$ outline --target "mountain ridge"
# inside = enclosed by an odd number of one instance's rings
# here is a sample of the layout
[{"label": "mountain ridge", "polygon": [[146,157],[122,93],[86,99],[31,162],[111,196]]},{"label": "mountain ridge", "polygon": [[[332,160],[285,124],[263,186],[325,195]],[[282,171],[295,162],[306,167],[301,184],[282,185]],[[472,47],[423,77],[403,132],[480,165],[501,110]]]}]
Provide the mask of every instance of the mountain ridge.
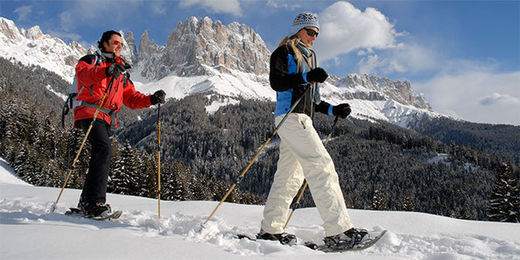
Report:
[{"label": "mountain ridge", "polygon": [[[168,38],[166,46],[159,45],[149,38],[147,31],[139,38],[138,52],[133,32],[123,33],[125,45],[121,55],[134,65],[131,71],[132,79],[139,90],[145,93],[151,93],[160,87],[165,89],[168,98],[180,98],[199,93],[213,93],[231,97],[231,102],[236,102],[238,97],[276,101],[276,92],[270,88],[268,77],[268,64],[270,53],[260,35],[246,25],[235,22],[225,25],[208,17],[201,18],[189,17],[183,22],[179,22]],[[323,99],[333,104],[348,102],[352,105],[354,117],[373,121],[382,120],[409,128],[415,126],[421,119],[442,117],[442,115],[433,111],[429,103],[423,95],[415,95],[409,81],[395,81],[377,76],[361,74],[350,74],[343,78],[331,75],[327,81],[322,84],[321,92]],[[27,30],[17,28],[13,21],[0,17],[0,54],[6,58],[17,60],[28,66],[34,64],[55,72],[68,82],[72,82],[75,64],[80,57],[95,49],[92,45],[88,50],[76,42],[68,44],[58,38],[43,33],[37,25]]]}]

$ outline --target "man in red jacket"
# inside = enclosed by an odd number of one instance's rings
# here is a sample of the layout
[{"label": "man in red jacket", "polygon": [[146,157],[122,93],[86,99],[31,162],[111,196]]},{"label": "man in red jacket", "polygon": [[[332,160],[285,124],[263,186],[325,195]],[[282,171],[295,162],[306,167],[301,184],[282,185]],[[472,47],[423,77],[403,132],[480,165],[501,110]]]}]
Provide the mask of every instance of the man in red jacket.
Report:
[{"label": "man in red jacket", "polygon": [[160,90],[151,95],[144,95],[136,90],[126,71],[130,66],[120,57],[123,45],[121,34],[115,31],[108,31],[103,33],[102,37],[98,44],[98,51],[94,54],[86,55],[80,59],[75,69],[78,86],[78,92],[77,99],[82,103],[74,109],[74,126],[86,132],[92,121],[96,110],[99,106],[106,91],[106,97],[90,132],[88,138],[92,148],[88,171],[78,207],[88,216],[102,216],[111,212],[111,208],[106,202],[106,195],[107,183],[112,152],[111,135],[111,125],[117,126],[117,120],[116,116],[123,104],[132,109],[141,109],[165,102],[165,92]]}]

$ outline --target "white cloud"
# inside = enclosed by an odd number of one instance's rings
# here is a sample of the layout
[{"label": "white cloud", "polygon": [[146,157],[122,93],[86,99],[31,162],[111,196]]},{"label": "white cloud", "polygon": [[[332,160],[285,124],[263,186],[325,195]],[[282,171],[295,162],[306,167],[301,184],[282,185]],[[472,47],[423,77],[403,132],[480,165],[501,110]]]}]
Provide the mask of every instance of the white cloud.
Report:
[{"label": "white cloud", "polygon": [[268,6],[274,8],[281,8],[286,9],[293,10],[301,8],[301,5],[302,1],[300,0],[268,0],[267,3]]},{"label": "white cloud", "polygon": [[87,22],[89,23],[105,21],[109,16],[111,22],[123,22],[128,18],[128,14],[141,9],[144,3],[144,0],[107,1],[104,0],[80,0],[72,2],[71,6],[64,12],[60,13],[61,28],[59,29],[67,31],[74,29],[76,25]]},{"label": "white cloud", "polygon": [[365,11],[361,11],[348,2],[339,1],[328,7],[319,14],[320,30],[320,34],[318,39],[315,43],[315,47],[320,55],[320,59],[325,60],[332,59],[342,54],[345,54],[357,49],[366,48],[386,49],[397,47],[395,38],[401,35],[395,31],[393,24],[388,21],[386,16],[374,8],[366,8]]},{"label": "white cloud", "polygon": [[366,57],[362,58],[358,64],[359,66],[359,72],[363,74],[381,74],[379,73],[388,74],[397,72],[401,73],[407,70],[398,60],[378,57],[380,56],[376,54],[373,54]]},{"label": "white cloud", "polygon": [[30,14],[32,13],[32,6],[20,6],[14,10],[14,13],[18,14],[18,16],[17,20],[20,21],[24,21],[28,19]]},{"label": "white cloud", "polygon": [[520,105],[520,99],[507,94],[504,94],[494,93],[489,96],[486,97],[480,101],[480,104],[485,106],[489,106],[499,104],[501,104]]},{"label": "white cloud", "polygon": [[54,31],[50,31],[47,33],[55,37],[59,38],[63,40],[67,39],[75,41],[80,41],[82,36],[76,33],[70,33]]},{"label": "white cloud", "polygon": [[218,13],[226,13],[231,14],[237,16],[241,16],[242,14],[240,3],[238,0],[182,0],[179,5],[184,8],[195,6],[201,6],[207,10],[211,12]]},{"label": "white cloud", "polygon": [[353,52],[359,56],[358,67],[360,73],[383,75],[402,74],[407,73],[408,75],[426,72],[439,71],[441,55],[431,43],[424,45],[411,41],[401,42],[407,39],[402,37],[407,36],[407,32],[397,32],[393,25],[385,15],[375,8],[367,8],[363,11],[347,2],[339,1],[328,7],[319,14],[320,27],[320,36],[315,42],[315,47],[319,55],[320,60],[325,61],[331,60],[337,65],[341,62],[339,56]]},{"label": "white cloud", "polygon": [[520,125],[520,93],[519,89],[520,75],[520,71],[508,73],[499,73],[494,71],[494,69],[483,70],[480,63],[470,66],[471,62],[467,61],[468,67],[479,68],[474,70],[459,71],[450,74],[442,73],[428,81],[420,83],[413,83],[414,89],[424,93],[430,102],[435,111],[461,118],[468,121],[484,123],[500,123],[516,125]]},{"label": "white cloud", "polygon": [[439,56],[430,48],[426,48],[416,44],[407,44],[401,43],[394,48],[384,51],[380,51],[377,55],[373,52],[366,52],[362,50],[358,51],[358,56],[364,56],[358,63],[360,73],[371,74],[379,74],[388,75],[394,73],[418,73],[430,70],[438,69],[439,63],[440,65]]},{"label": "white cloud", "polygon": [[165,15],[167,11],[167,9],[162,1],[151,1],[153,2],[149,2],[150,7],[153,13],[157,15]]}]

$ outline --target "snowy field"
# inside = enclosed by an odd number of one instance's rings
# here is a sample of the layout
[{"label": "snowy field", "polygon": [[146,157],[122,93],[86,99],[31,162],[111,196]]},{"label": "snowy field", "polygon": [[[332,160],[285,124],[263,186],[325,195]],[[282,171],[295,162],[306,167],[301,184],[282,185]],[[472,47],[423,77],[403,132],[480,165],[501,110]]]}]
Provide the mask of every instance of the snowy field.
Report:
[{"label": "snowy field", "polygon": [[324,253],[311,250],[300,244],[309,240],[320,242],[324,234],[316,208],[297,209],[287,231],[297,234],[300,245],[285,246],[275,242],[261,241],[257,242],[234,239],[233,235],[239,233],[255,234],[258,230],[262,214],[262,206],[232,204],[226,203],[218,210],[216,216],[201,230],[201,224],[218,202],[198,201],[175,202],[161,201],[162,219],[157,219],[157,200],[144,198],[109,194],[108,201],[115,208],[123,210],[123,217],[113,222],[102,222],[63,215],[67,208],[76,205],[80,191],[66,189],[54,214],[47,213],[59,192],[57,188],[35,187],[18,180],[4,161],[0,159],[0,259],[227,259],[281,259],[429,259],[433,260],[448,259],[520,259],[520,224],[457,220],[428,214],[404,212],[386,212],[362,210],[349,210],[355,226],[377,231],[387,228],[388,232],[376,246],[362,252]]}]

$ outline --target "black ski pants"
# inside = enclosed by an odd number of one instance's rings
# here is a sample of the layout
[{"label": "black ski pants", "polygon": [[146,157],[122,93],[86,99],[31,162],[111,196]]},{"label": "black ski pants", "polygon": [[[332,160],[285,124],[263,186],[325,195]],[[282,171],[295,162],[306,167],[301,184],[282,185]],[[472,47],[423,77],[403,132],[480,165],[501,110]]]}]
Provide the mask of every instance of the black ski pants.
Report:
[{"label": "black ski pants", "polygon": [[[99,202],[104,203],[106,202],[106,196],[108,177],[112,153],[112,146],[111,137],[112,133],[110,125],[103,120],[97,119],[93,125],[88,138],[91,145],[91,154],[88,171],[80,199],[81,203],[94,204]],[[85,134],[88,129],[92,120],[92,118],[78,121]]]}]

